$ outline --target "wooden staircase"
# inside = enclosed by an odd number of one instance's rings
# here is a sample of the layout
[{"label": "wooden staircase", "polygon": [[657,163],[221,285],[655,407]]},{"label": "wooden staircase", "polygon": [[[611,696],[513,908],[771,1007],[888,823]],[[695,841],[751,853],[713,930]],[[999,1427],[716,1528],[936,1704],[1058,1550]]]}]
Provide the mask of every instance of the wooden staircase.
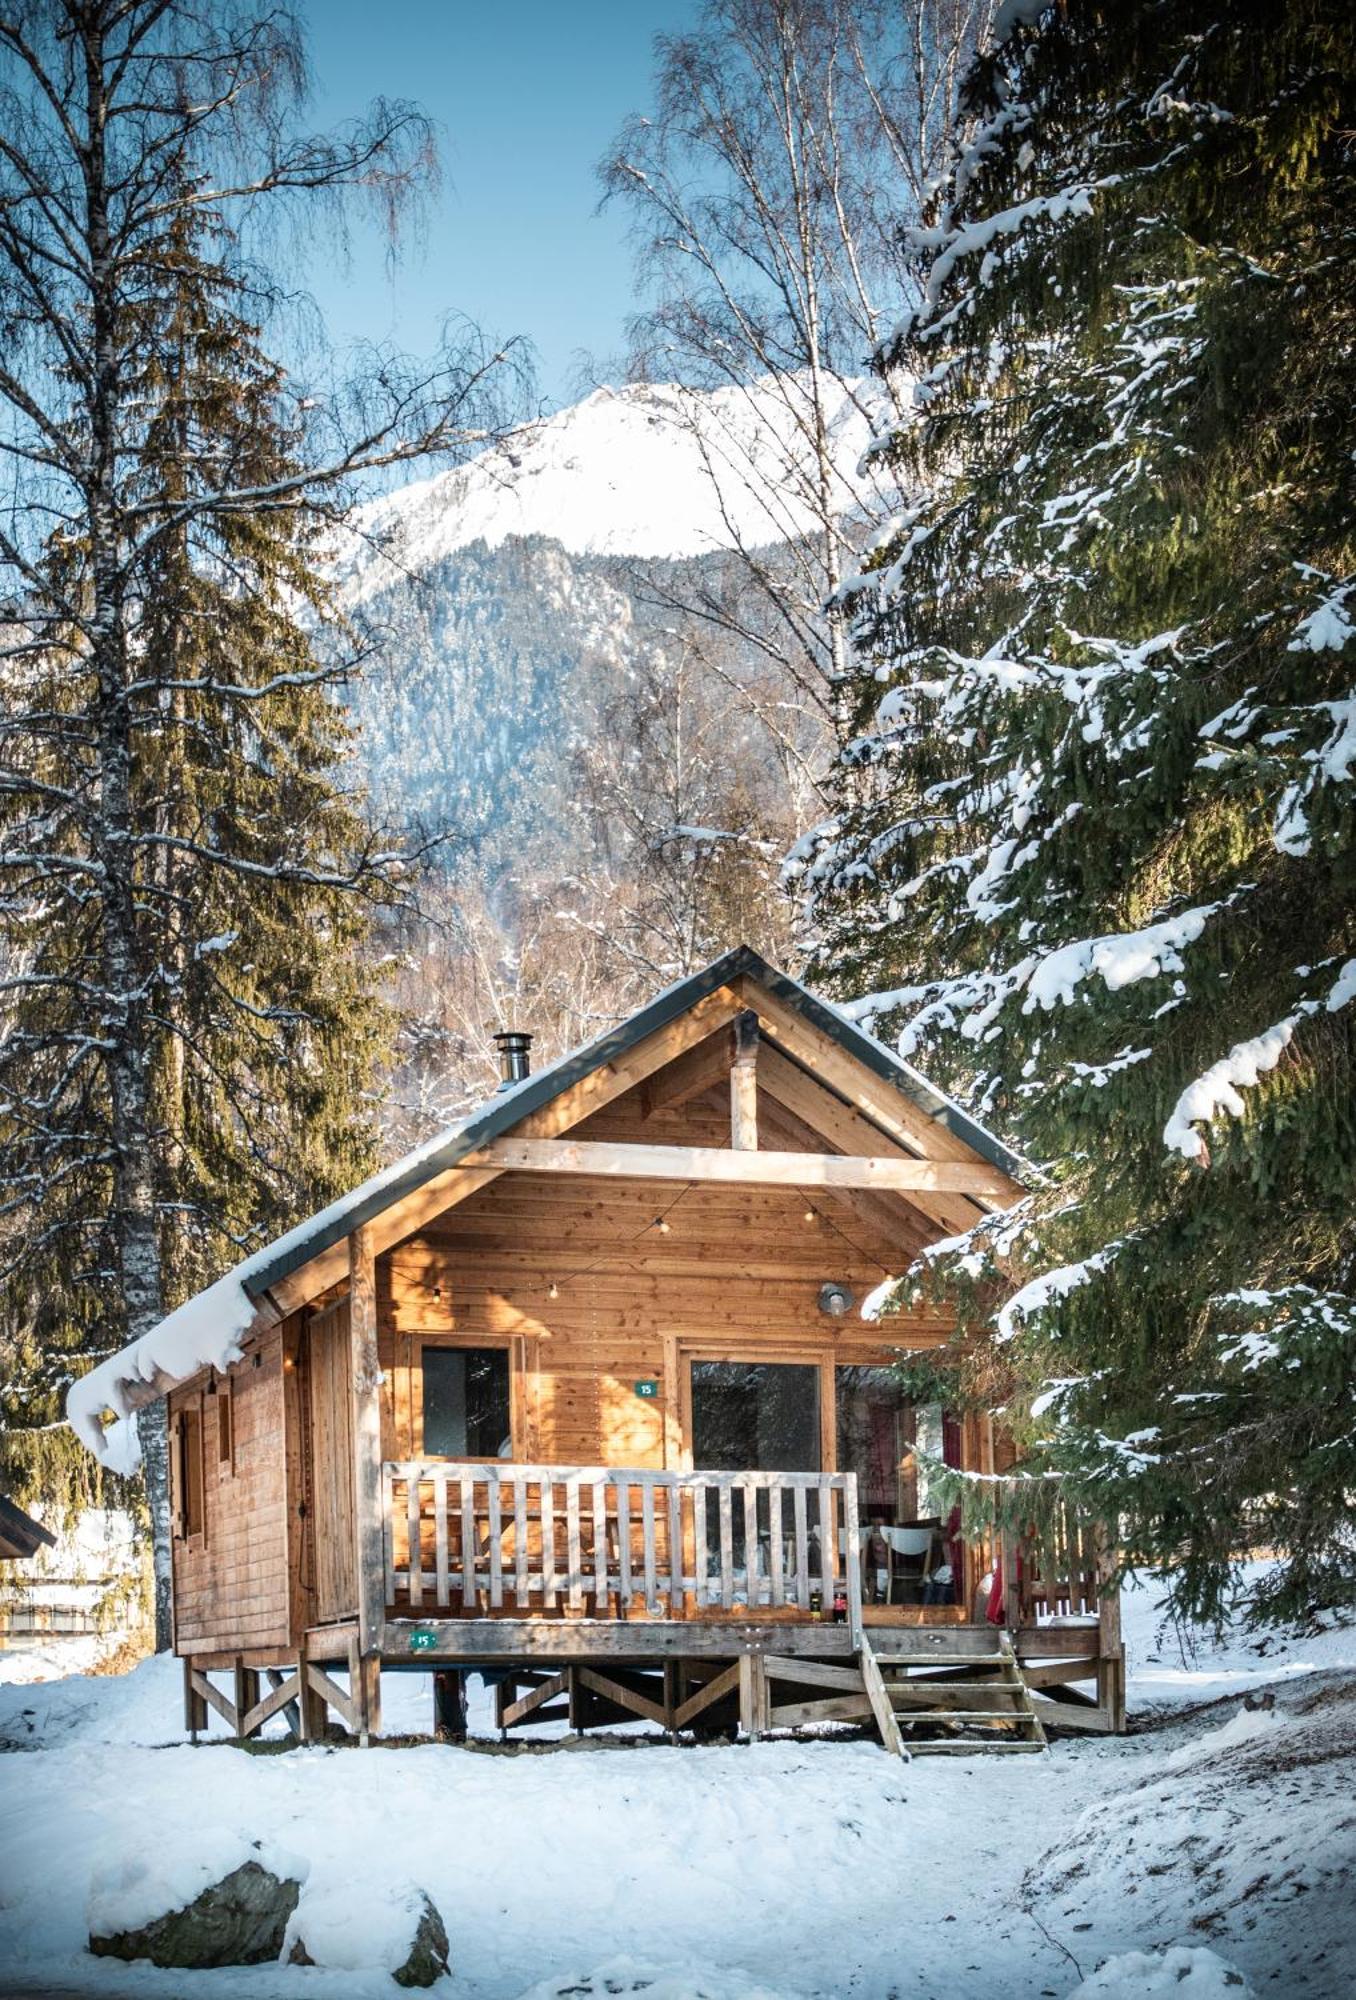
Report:
[{"label": "wooden staircase", "polygon": [[904,1651],[878,1656],[864,1631],[858,1659],[862,1683],[885,1747],[899,1756],[1037,1752],[1047,1748],[1044,1729],[1007,1633],[1001,1633],[994,1651],[946,1655]]}]

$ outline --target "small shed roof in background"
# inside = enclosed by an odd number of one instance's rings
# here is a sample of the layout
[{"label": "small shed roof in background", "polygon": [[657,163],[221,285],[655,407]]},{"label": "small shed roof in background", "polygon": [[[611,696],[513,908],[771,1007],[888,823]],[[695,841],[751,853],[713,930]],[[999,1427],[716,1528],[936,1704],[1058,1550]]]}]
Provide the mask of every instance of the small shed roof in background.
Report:
[{"label": "small shed roof in background", "polygon": [[4,1496],[0,1494],[0,1559],[22,1560],[32,1556],[43,1545],[56,1546],[57,1537],[24,1512]]}]

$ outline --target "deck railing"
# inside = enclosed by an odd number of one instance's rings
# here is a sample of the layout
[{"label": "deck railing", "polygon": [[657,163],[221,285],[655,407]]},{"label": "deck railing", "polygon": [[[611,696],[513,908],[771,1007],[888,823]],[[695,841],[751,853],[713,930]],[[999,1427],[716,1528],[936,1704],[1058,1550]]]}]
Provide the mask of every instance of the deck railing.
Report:
[{"label": "deck railing", "polygon": [[394,1615],[574,1614],[695,1618],[797,1608],[809,1617],[816,1597],[826,1622],[840,1599],[855,1635],[861,1629],[861,1558],[855,1473],[691,1472],[431,1461],[388,1463],[383,1467],[387,1605]]},{"label": "deck railing", "polygon": [[1003,1570],[1006,1622],[1014,1628],[1053,1618],[1092,1618],[1100,1615],[1105,1601],[1104,1585],[1109,1572],[1106,1530],[1064,1501],[1055,1505],[1041,1533],[1000,1534],[998,1543]]}]

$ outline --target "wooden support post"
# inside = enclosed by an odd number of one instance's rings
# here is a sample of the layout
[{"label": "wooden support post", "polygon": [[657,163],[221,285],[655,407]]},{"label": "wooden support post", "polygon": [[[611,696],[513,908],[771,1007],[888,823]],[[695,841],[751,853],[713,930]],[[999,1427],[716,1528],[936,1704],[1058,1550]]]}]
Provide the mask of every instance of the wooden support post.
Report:
[{"label": "wooden support post", "polygon": [[258,1670],[246,1667],[238,1656],[234,1668],[234,1702],[237,1719],[237,1735],[244,1741],[251,1732],[246,1727],[246,1719],[257,1705],[260,1699],[260,1674]]},{"label": "wooden support post", "polygon": [[194,1683],[192,1662],[189,1657],[182,1661],[183,1673],[185,1726],[189,1730],[192,1742],[196,1745],[199,1734],[206,1730],[208,1722],[207,1705]]},{"label": "wooden support post", "polygon": [[1096,1555],[1096,1572],[1099,1590],[1098,1609],[1099,1624],[1097,1685],[1099,1706],[1106,1711],[1110,1728],[1117,1733],[1124,1732],[1126,1720],[1125,1667],[1119,1586],[1108,1588],[1109,1580],[1114,1573],[1114,1558],[1104,1541],[1100,1541]]},{"label": "wooden support post", "polygon": [[676,1716],[684,1698],[684,1679],[681,1660],[665,1659],[663,1666],[664,1704],[666,1722],[665,1726],[671,1742],[677,1743]]},{"label": "wooden support post", "polygon": [[733,1048],[730,1076],[731,1106],[731,1147],[737,1151],[756,1151],[758,1146],[757,1081],[757,1063],[759,1039],[759,1025],[757,1013],[745,1009],[736,1017],[731,1029]]},{"label": "wooden support post", "polygon": [[300,1718],[300,1740],[304,1743],[314,1743],[324,1740],[326,1726],[326,1705],[323,1694],[310,1682],[305,1638],[303,1638],[297,1661],[298,1703]]},{"label": "wooden support post", "polygon": [[739,1702],[740,1724],[750,1741],[757,1741],[769,1726],[770,1703],[765,1660],[760,1652],[744,1652],[739,1657]]},{"label": "wooden support post", "polygon": [[363,1745],[380,1732],[380,1663],[385,1617],[385,1525],[382,1502],[382,1453],[375,1261],[372,1230],[366,1225],[349,1235],[351,1367],[352,1371],[356,1562],[358,1602],[358,1651],[353,1694],[358,1706],[359,1738]]}]

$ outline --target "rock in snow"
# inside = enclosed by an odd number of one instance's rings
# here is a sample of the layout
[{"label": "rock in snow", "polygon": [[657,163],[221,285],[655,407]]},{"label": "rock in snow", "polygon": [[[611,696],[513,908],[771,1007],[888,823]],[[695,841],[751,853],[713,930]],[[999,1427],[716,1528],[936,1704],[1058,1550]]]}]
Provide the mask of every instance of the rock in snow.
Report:
[{"label": "rock in snow", "polygon": [[1239,1972],[1207,1947],[1178,1947],[1162,1952],[1130,1952],[1113,1956],[1073,1991],[1068,2000],[1158,2000],[1173,1996],[1175,2000],[1254,2000],[1253,1990]]},{"label": "rock in snow", "polygon": [[423,1890],[412,1884],[403,1885],[376,1901],[356,1895],[349,1885],[306,1897],[287,1928],[287,1963],[348,1971],[386,1971],[401,1987],[429,1987],[449,1969],[449,1944],[445,1926],[437,1907]]},{"label": "rock in snow", "polygon": [[148,1960],[160,1967],[203,1968],[276,1962],[307,1871],[306,1864],[280,1850],[219,1830],[208,1830],[192,1855],[127,1856],[96,1874],[91,1884],[88,1909],[90,1953],[131,1961]]}]

